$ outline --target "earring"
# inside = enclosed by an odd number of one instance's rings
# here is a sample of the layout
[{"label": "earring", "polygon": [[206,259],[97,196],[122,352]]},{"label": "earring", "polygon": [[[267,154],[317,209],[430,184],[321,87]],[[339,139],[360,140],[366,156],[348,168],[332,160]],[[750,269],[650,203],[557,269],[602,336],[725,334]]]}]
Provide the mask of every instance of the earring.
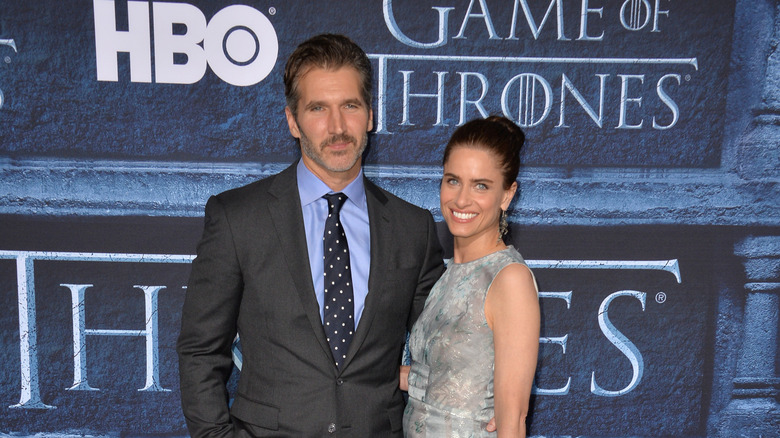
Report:
[{"label": "earring", "polygon": [[499,226],[499,239],[498,237],[499,242],[501,242],[508,231],[508,227],[507,214],[505,210],[501,210]]}]

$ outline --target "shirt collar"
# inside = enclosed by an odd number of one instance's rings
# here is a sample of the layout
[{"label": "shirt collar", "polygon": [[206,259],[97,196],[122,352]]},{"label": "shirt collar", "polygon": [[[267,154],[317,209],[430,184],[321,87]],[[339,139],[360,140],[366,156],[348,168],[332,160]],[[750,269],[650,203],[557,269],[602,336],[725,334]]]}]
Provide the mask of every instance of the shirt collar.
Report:
[{"label": "shirt collar", "polygon": [[[297,180],[301,206],[303,207],[316,201],[326,194],[333,193],[331,189],[307,168],[301,158],[297,165]],[[353,203],[366,213],[368,213],[364,186],[362,166],[356,178],[345,187],[342,191],[348,198]]]}]

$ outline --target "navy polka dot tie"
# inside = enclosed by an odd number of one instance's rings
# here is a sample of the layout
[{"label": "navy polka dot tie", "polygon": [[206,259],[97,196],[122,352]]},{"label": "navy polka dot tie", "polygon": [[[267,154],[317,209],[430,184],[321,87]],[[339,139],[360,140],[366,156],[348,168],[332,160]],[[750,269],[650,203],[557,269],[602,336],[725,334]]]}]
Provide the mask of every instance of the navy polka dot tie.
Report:
[{"label": "navy polka dot tie", "polygon": [[328,216],[326,220],[323,240],[324,258],[324,328],[337,367],[341,367],[345,360],[354,331],[354,315],[353,290],[350,269],[348,243],[339,216],[340,209],[348,197],[342,193],[336,193],[323,196],[328,202]]}]

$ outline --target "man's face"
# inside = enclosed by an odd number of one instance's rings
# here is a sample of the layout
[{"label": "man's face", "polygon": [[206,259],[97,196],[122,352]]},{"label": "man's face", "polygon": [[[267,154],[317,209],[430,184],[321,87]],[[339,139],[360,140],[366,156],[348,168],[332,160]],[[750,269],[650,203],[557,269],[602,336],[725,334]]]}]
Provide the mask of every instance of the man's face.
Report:
[{"label": "man's face", "polygon": [[298,82],[299,97],[297,114],[293,115],[289,108],[284,109],[291,134],[300,140],[304,164],[316,175],[326,183],[341,181],[349,182],[355,178],[360,170],[362,154],[367,144],[368,132],[373,128],[373,118],[369,103],[363,101],[360,91],[360,76],[353,67],[343,67],[336,70],[313,68],[302,76]]}]

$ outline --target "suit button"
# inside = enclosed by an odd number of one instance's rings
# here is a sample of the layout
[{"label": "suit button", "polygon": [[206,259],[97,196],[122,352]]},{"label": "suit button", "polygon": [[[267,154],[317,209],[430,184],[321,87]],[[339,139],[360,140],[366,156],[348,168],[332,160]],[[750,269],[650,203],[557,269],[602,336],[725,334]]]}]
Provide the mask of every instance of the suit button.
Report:
[{"label": "suit button", "polygon": [[337,381],[337,385],[341,386],[344,382],[344,380],[342,379],[338,379]]},{"label": "suit button", "polygon": [[335,423],[330,423],[328,426],[328,432],[331,434],[335,433],[336,429],[336,427]]}]

